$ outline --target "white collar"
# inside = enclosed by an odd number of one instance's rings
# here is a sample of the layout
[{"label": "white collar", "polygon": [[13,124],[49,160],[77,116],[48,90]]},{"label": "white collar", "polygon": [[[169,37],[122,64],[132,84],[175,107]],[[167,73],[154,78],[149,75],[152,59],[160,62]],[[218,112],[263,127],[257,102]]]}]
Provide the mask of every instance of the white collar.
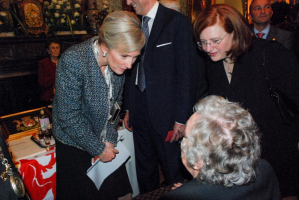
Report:
[{"label": "white collar", "polygon": [[151,17],[149,18],[154,19],[157,13],[158,8],[159,4],[158,0],[149,12],[148,12],[146,16]]},{"label": "white collar", "polygon": [[257,33],[262,33],[266,34],[263,36],[263,38],[267,36],[270,30],[270,23],[264,30],[260,31],[258,31],[254,26],[254,31],[255,35]]}]

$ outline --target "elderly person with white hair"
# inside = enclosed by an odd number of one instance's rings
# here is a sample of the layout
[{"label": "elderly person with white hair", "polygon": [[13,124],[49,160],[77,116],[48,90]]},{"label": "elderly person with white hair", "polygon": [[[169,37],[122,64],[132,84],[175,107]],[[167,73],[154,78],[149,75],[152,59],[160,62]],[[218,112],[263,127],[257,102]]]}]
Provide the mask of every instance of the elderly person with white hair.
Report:
[{"label": "elderly person with white hair", "polygon": [[160,199],[194,199],[198,200],[217,199],[261,199],[265,200],[281,199],[281,195],[275,173],[268,162],[260,158],[261,149],[260,144],[260,134],[258,128],[251,115],[248,111],[243,109],[238,103],[231,102],[219,96],[209,96],[199,101],[194,108],[195,112],[190,118],[187,123],[186,134],[181,144],[182,156],[183,163],[194,179],[183,185],[177,183],[175,190],[170,192]]}]

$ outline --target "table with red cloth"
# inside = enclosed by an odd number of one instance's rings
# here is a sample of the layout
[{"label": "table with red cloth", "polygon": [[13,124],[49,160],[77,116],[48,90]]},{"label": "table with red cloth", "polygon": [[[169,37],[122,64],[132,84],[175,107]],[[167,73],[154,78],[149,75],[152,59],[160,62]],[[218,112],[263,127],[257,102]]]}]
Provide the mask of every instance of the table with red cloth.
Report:
[{"label": "table with red cloth", "polygon": [[49,200],[56,199],[56,160],[55,149],[42,156],[39,156],[33,159],[22,159],[17,162],[17,166],[26,188],[32,200]]},{"label": "table with red cloth", "polygon": [[[18,169],[27,190],[32,200],[56,200],[56,160],[55,147],[53,147],[48,151],[44,148],[39,147],[34,142],[30,140],[30,136],[29,136],[16,140],[9,141],[9,148],[12,153],[14,163]],[[139,189],[137,179],[135,164],[135,159],[133,137],[132,132],[130,132],[125,129],[120,129],[118,132],[123,139],[123,143],[130,153],[131,157],[126,164],[126,167],[131,185],[133,190],[133,198],[139,194]],[[26,147],[19,148],[13,144],[17,141],[22,144],[29,143],[28,145],[33,145],[29,148],[25,149],[28,150],[28,153],[23,153],[25,152],[21,149]],[[14,149],[18,149],[22,155],[19,156],[14,154]]]}]

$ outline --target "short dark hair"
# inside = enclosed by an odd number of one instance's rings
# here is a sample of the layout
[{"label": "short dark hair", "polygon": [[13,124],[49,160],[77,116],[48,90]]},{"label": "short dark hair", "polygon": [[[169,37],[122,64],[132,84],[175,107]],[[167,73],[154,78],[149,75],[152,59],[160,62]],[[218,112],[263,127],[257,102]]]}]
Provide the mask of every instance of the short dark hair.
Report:
[{"label": "short dark hair", "polygon": [[[251,4],[250,2],[249,10],[250,15],[252,10],[252,5],[255,0],[252,0]],[[271,4],[270,0],[269,1],[270,7],[271,5]]]},{"label": "short dark hair", "polygon": [[251,15],[252,5],[254,1],[255,0],[252,0],[249,7],[249,12]]},{"label": "short dark hair", "polygon": [[59,44],[59,45],[61,49],[61,41],[59,39],[55,38],[51,39],[50,39],[46,41],[45,46],[46,50],[47,48],[48,50],[51,43]]},{"label": "short dark hair", "polygon": [[201,12],[196,20],[194,24],[194,31],[195,37],[198,41],[200,40],[199,36],[204,29],[219,23],[219,25],[223,27],[227,33],[234,33],[233,38],[232,45],[231,49],[227,52],[227,56],[231,54],[231,59],[235,61],[239,57],[252,46],[252,37],[253,35],[245,18],[234,8],[230,6],[223,4],[219,4],[217,5],[213,5]]}]

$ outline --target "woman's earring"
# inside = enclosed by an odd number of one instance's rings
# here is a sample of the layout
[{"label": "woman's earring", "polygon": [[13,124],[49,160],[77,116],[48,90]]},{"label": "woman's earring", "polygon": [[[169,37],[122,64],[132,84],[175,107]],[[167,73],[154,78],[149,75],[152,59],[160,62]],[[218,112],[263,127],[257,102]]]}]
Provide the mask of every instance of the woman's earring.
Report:
[{"label": "woman's earring", "polygon": [[106,57],[106,54],[108,53],[104,52],[103,55],[103,57]]}]

